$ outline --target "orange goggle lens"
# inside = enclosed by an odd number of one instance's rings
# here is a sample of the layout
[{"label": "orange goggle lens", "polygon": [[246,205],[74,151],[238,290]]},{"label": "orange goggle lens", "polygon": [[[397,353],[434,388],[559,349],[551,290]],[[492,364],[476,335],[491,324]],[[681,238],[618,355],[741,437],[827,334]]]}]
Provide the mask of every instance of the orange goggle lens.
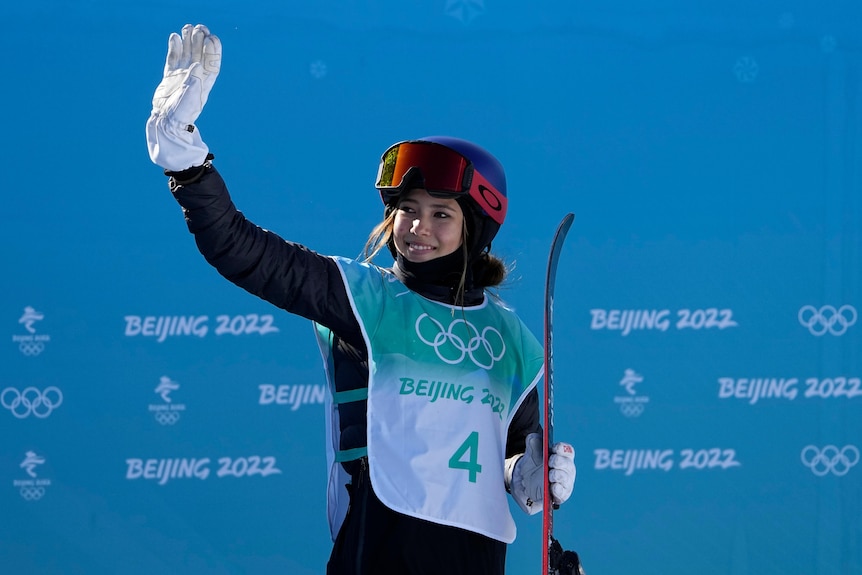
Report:
[{"label": "orange goggle lens", "polygon": [[399,195],[403,190],[405,176],[415,168],[419,170],[424,181],[424,187],[428,192],[455,196],[469,192],[472,173],[472,167],[468,160],[450,148],[431,142],[402,142],[389,148],[382,156],[377,177],[376,187],[383,192],[388,192],[392,195]]}]

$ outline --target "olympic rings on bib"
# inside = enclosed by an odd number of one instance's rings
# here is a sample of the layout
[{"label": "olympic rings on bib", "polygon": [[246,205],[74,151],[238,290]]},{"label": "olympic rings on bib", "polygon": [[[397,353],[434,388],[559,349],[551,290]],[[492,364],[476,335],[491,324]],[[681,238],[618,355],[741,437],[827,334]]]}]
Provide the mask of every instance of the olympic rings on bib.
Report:
[{"label": "olympic rings on bib", "polygon": [[[470,322],[460,318],[452,321],[446,330],[440,322],[424,312],[415,322],[415,330],[420,340],[428,346],[433,347],[438,357],[447,364],[456,365],[462,362],[468,355],[475,365],[486,370],[491,370],[496,362],[503,358],[506,348],[502,335],[495,328],[488,326],[480,331]],[[435,328],[435,332],[430,339],[423,335],[422,324],[426,317]]]}]

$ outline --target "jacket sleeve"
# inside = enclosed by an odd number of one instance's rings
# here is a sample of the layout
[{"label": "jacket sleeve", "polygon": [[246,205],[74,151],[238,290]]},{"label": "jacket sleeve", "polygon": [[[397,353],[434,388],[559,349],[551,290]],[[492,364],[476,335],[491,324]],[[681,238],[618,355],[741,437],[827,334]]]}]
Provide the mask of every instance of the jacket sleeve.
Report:
[{"label": "jacket sleeve", "polygon": [[225,183],[215,168],[208,164],[201,177],[191,183],[180,184],[174,177],[170,181],[171,191],[183,210],[189,231],[194,235],[198,249],[209,263],[225,278],[242,288],[282,309],[322,324],[349,341],[359,335],[359,326],[353,314],[338,267],[331,258],[318,254],[299,244],[286,241],[273,232],[263,229],[248,221],[232,202]]},{"label": "jacket sleeve", "polygon": [[535,388],[529,392],[513,417],[508,430],[506,453],[506,459],[515,455],[524,453],[526,449],[526,436],[530,433],[542,433],[542,428],[539,416],[539,401],[538,390]]}]

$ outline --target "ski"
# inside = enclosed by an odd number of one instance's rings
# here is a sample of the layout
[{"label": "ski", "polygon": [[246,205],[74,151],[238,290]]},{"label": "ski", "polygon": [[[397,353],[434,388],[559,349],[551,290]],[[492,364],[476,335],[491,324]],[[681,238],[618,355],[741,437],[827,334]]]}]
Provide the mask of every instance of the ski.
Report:
[{"label": "ski", "polygon": [[[553,428],[554,422],[553,403],[553,326],[554,288],[558,263],[565,238],[574,220],[574,214],[568,213],[559,224],[552,241],[547,268],[544,309],[544,398],[545,402],[543,419],[544,473],[547,481],[549,470],[550,446],[553,445]],[[543,501],[543,536],[542,575],[555,575],[557,568],[551,564],[552,549],[556,541],[553,537],[553,509],[557,507],[551,504],[550,486],[546,483]]]}]

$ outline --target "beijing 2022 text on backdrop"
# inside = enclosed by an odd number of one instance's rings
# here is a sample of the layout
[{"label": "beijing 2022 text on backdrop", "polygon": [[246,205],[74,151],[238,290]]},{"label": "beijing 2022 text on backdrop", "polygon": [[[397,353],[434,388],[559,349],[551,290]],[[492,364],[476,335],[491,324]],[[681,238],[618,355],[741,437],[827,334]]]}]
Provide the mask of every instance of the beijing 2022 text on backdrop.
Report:
[{"label": "beijing 2022 text on backdrop", "polygon": [[[281,312],[224,281],[199,255],[163,175],[147,156],[143,128],[162,70],[169,34],[188,22],[206,24],[224,43],[223,69],[198,124],[240,209],[254,222],[322,253],[354,257],[383,213],[373,184],[380,153],[396,140],[444,133],[474,140],[494,152],[508,169],[510,215],[493,248],[514,267],[501,295],[541,335],[544,273],[553,228],[569,210],[577,216],[562,254],[556,297],[556,437],[575,444],[578,476],[573,497],[555,514],[555,533],[592,574],[862,574],[862,113],[862,6],[857,2],[522,2],[486,0],[276,2],[36,0],[2,7],[3,185],[0,336],[0,572],[4,574],[321,574],[331,547],[326,522],[322,363],[308,322]],[[512,508],[520,532],[506,559],[512,574],[539,572],[540,520]]]}]

